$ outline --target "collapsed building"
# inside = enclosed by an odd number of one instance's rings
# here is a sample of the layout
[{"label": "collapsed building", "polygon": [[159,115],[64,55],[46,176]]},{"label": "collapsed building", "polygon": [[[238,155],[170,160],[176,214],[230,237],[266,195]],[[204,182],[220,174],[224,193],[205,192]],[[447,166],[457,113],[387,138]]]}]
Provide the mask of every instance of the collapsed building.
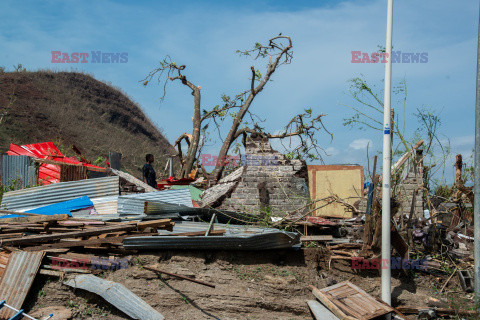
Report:
[{"label": "collapsed building", "polygon": [[243,212],[256,215],[264,215],[268,214],[281,215],[306,207],[309,201],[307,167],[304,160],[290,159],[272,148],[268,138],[254,133],[245,144],[245,155],[242,159],[242,167],[223,179],[214,187],[206,190],[203,200],[203,206],[210,206],[226,210]]}]

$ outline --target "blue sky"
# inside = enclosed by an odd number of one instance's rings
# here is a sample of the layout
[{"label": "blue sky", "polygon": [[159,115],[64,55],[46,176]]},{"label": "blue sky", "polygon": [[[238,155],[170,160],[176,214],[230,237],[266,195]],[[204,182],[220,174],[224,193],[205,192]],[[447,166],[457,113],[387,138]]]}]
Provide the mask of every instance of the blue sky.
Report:
[{"label": "blue sky", "polygon": [[[148,115],[164,132],[170,141],[174,141],[181,133],[190,131],[192,95],[179,83],[170,83],[165,101],[160,102],[161,87],[155,84],[143,87],[139,81],[167,54],[179,63],[187,65],[186,73],[192,82],[202,87],[202,106],[209,107],[218,104],[223,93],[233,95],[249,86],[251,60],[237,56],[234,50],[249,48],[256,42],[264,42],[280,32],[291,36],[294,43],[294,61],[278,69],[269,85],[256,99],[251,108],[266,119],[265,128],[274,133],[293,116],[308,107],[317,113],[326,113],[325,123],[335,136],[332,143],[327,135],[320,135],[320,142],[331,156],[324,157],[325,163],[365,163],[367,142],[373,150],[380,148],[382,136],[373,132],[347,128],[342,125],[344,118],[352,114],[344,105],[353,103],[348,94],[348,79],[361,75],[381,88],[384,75],[384,64],[351,64],[351,51],[373,52],[385,43],[386,1],[210,1],[41,1],[1,1],[0,6],[0,65],[12,71],[12,66],[21,63],[29,70],[44,69],[84,71],[121,89],[142,107]],[[478,1],[468,0],[460,2],[403,0],[394,3],[394,49],[406,52],[428,52],[428,64],[393,64],[393,82],[406,78],[408,91],[406,114],[408,132],[418,127],[413,115],[417,107],[428,106],[441,112],[443,139],[451,139],[453,157],[457,151],[469,156],[473,147],[474,127],[476,45],[478,21]],[[51,50],[66,52],[128,52],[128,64],[51,64]],[[211,145],[205,151],[214,153],[217,146]]]}]

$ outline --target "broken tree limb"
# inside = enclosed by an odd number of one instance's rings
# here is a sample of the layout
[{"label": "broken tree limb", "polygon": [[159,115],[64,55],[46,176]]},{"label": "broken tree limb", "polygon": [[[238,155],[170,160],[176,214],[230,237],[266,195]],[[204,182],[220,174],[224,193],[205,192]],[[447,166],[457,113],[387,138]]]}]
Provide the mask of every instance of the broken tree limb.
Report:
[{"label": "broken tree limb", "polygon": [[214,288],[215,288],[215,285],[210,283],[198,280],[181,275],[173,273],[168,272],[163,270],[161,270],[147,266],[143,266],[144,269],[149,270],[155,272],[162,273],[171,276],[176,277],[181,279],[186,280],[200,284]]}]

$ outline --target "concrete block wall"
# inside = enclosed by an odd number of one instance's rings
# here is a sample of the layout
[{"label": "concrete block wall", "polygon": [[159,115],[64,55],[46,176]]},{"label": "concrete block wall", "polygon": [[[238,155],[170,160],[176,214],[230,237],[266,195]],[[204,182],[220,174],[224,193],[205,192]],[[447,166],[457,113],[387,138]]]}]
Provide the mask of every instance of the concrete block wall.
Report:
[{"label": "concrete block wall", "polygon": [[246,144],[246,155],[242,160],[246,168],[231,196],[225,200],[222,206],[223,209],[243,212],[260,215],[267,212],[279,215],[296,210],[304,206],[308,203],[308,188],[306,162],[299,160],[288,160],[280,153],[272,149],[267,138],[255,136]]},{"label": "concrete block wall", "polygon": [[411,211],[412,203],[415,193],[414,210],[414,215],[417,217],[423,217],[424,203],[424,190],[422,189],[424,185],[424,181],[423,177],[424,171],[421,152],[418,152],[416,156],[416,164],[411,164],[409,167],[409,171],[403,180],[399,184],[396,191],[396,197],[400,203],[399,214],[409,215]]}]

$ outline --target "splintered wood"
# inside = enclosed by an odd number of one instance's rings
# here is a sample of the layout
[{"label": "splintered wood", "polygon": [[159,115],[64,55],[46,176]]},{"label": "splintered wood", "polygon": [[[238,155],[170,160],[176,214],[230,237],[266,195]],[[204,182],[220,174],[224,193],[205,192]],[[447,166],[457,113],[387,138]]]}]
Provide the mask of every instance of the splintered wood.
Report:
[{"label": "splintered wood", "polygon": [[387,314],[394,311],[393,308],[377,300],[361,289],[347,281],[320,290],[313,286],[310,286],[314,295],[328,308],[339,318],[343,320],[366,320]]}]

